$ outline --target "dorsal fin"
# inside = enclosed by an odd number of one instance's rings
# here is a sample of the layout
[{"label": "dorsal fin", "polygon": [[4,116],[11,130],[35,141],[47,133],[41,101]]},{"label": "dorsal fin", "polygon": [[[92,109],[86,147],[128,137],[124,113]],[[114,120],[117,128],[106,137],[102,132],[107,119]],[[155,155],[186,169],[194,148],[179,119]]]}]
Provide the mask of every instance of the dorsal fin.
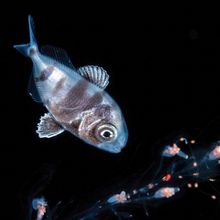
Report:
[{"label": "dorsal fin", "polygon": [[70,68],[75,70],[75,68],[72,63],[67,53],[64,49],[60,48],[57,48],[52,46],[46,45],[41,48],[41,52],[42,54],[52,58],[62,64]]},{"label": "dorsal fin", "polygon": [[38,89],[37,89],[35,81],[34,82],[33,72],[32,72],[29,79],[28,86],[28,92],[29,94],[35,102],[43,103],[42,102],[42,101],[38,92]]},{"label": "dorsal fin", "polygon": [[89,81],[103,89],[105,89],[107,86],[109,82],[109,76],[105,70],[101,67],[97,66],[89,65],[88,66],[84,66],[79,68],[78,71],[78,73]]}]

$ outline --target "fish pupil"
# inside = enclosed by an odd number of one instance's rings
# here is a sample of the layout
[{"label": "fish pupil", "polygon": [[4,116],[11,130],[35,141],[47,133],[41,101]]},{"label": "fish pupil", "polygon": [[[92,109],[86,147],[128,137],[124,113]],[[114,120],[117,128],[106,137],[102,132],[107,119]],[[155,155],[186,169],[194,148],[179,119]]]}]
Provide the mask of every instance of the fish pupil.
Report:
[{"label": "fish pupil", "polygon": [[104,137],[107,138],[111,137],[112,133],[111,135],[111,132],[107,131],[104,131],[103,134]]}]

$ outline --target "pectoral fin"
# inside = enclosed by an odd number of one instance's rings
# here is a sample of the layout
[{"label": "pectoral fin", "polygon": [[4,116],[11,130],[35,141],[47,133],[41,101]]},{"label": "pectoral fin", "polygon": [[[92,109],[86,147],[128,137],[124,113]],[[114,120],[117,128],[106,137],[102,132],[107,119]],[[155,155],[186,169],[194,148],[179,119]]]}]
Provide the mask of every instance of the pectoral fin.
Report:
[{"label": "pectoral fin", "polygon": [[54,119],[52,115],[50,113],[46,113],[40,118],[40,122],[38,123],[36,133],[38,133],[39,137],[42,138],[50,138],[59,134],[63,132],[64,130]]},{"label": "pectoral fin", "polygon": [[78,73],[83,77],[85,78],[92,83],[96,85],[102,89],[104,90],[107,86],[109,82],[109,76],[105,70],[101,67],[97,66],[93,66],[91,65],[89,66],[84,66],[78,69]]}]

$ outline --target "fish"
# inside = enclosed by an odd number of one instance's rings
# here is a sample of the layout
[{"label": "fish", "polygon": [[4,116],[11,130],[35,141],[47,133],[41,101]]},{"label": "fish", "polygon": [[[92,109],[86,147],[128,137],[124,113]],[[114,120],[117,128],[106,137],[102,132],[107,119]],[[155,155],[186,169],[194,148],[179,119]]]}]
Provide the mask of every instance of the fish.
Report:
[{"label": "fish", "polygon": [[109,76],[106,70],[100,66],[94,65],[88,65],[77,68],[74,67],[66,51],[63,49],[50,46],[46,46],[39,48],[34,31],[34,22],[32,16],[28,15],[29,37],[29,43],[25,44],[14,45],[14,48],[32,60],[33,68],[28,85],[28,90],[33,100],[42,104],[46,107],[47,111],[44,115],[40,117],[40,121],[37,126],[36,132],[40,138],[51,138],[67,131],[79,138],[86,143],[99,149],[112,153],[120,153],[122,149],[126,146],[128,138],[128,131],[126,123],[120,107],[112,97],[105,90],[109,83]]}]

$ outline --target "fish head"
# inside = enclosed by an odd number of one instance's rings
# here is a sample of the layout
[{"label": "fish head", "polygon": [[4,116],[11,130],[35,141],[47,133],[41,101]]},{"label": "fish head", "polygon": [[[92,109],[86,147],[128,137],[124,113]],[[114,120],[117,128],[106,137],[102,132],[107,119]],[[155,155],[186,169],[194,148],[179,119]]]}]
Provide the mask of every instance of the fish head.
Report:
[{"label": "fish head", "polygon": [[94,146],[102,150],[112,153],[120,153],[125,146],[127,142],[128,138],[128,132],[126,124],[123,115],[118,107],[112,107],[108,105],[101,105],[101,106],[94,108],[85,114],[81,123],[79,127],[79,137],[89,144]]}]

